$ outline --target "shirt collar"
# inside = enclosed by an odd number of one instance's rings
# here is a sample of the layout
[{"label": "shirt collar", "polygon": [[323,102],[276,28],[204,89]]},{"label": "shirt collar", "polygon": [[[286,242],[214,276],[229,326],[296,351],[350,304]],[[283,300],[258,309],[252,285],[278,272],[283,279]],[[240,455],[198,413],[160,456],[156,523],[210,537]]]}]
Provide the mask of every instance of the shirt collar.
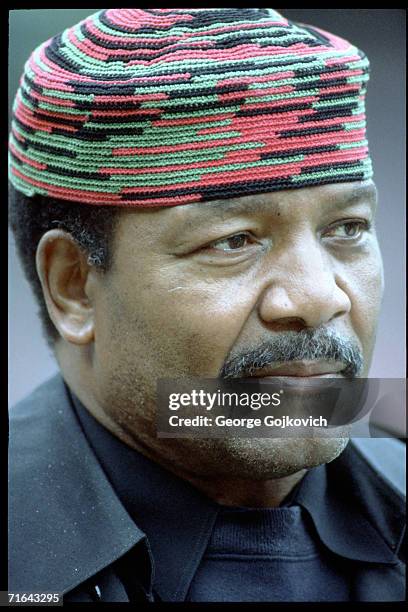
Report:
[{"label": "shirt collar", "polygon": [[[126,445],[99,424],[75,397],[75,404],[81,422],[95,452],[126,509],[147,536],[152,552],[155,569],[155,589],[161,598],[168,601],[183,601],[207,547],[220,506],[211,501],[192,486]],[[367,516],[355,490],[349,484],[353,464],[356,460],[350,443],[340,458],[329,464],[310,469],[302,480],[282,505],[298,504],[306,510],[312,519],[318,537],[327,548],[340,557],[369,563],[395,564],[397,559],[390,542],[384,536],[384,525]]]},{"label": "shirt collar", "polygon": [[320,537],[327,547],[337,554],[352,560],[393,565],[398,563],[398,555],[405,529],[405,500],[394,491],[382,477],[380,470],[374,470],[361,455],[357,446],[352,439],[338,458],[330,463],[310,470],[296,501],[309,511]]},{"label": "shirt collar", "polygon": [[329,464],[310,469],[296,495],[296,502],[307,510],[312,520],[319,537],[326,547],[339,556],[356,561],[387,564],[395,564],[398,560],[394,552],[382,536],[378,525],[374,526],[363,513],[360,505],[355,497],[351,495],[347,483],[347,474],[343,473],[340,478],[334,478],[334,473]]}]

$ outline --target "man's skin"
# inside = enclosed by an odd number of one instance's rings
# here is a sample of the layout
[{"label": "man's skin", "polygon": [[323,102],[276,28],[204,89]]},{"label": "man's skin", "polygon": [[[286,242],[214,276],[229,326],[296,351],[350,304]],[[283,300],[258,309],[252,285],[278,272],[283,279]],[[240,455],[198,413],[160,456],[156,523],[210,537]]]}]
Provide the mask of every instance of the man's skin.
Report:
[{"label": "man's skin", "polygon": [[[87,264],[86,256],[67,233],[52,229],[42,237],[37,252],[37,266],[49,313],[60,335],[54,349],[65,381],[95,418],[119,438],[188,482],[217,502],[234,506],[271,507],[279,505],[309,468],[334,460],[344,449],[348,441],[346,432],[335,438],[271,439],[169,439],[156,437],[155,412],[156,379],[189,376],[216,378],[228,357],[252,351],[278,334],[321,329],[333,331],[359,347],[363,362],[359,377],[368,376],[384,286],[382,262],[374,226],[376,191],[373,181],[324,185],[249,196],[233,200],[199,203],[166,208],[122,209],[114,235],[112,267],[104,274]],[[339,363],[327,361],[325,371],[339,370]],[[372,222],[371,229],[364,229],[364,221]]]}]

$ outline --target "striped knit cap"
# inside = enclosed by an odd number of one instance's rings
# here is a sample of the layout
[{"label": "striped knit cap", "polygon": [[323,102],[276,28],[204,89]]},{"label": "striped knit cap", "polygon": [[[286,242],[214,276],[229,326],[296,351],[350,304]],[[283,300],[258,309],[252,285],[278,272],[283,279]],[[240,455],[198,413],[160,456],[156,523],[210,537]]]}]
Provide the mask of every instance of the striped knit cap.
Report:
[{"label": "striped knit cap", "polygon": [[170,206],[322,184],[369,179],[373,175],[365,134],[364,100],[369,64],[364,54],[345,40],[316,28],[291,22],[272,9],[111,9],[100,11],[42,44],[28,59],[15,100],[10,141],[10,179],[17,189],[30,196],[36,194],[91,204],[129,206]]}]

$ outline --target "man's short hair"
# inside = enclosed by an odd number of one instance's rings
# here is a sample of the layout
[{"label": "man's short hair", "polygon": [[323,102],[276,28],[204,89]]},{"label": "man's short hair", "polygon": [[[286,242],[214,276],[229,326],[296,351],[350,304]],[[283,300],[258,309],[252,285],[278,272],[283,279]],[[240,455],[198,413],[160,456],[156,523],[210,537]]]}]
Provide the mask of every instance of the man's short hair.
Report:
[{"label": "man's short hair", "polygon": [[87,255],[88,263],[96,267],[102,272],[107,272],[111,263],[111,247],[115,223],[119,211],[119,207],[105,206],[107,207],[89,205],[37,195],[29,197],[10,186],[9,195],[9,205],[10,223],[15,239],[17,249],[26,277],[30,284],[39,305],[39,315],[47,342],[52,347],[58,337],[58,333],[48,314],[39,277],[36,268],[36,252],[40,239],[49,229],[61,229],[68,232]]}]

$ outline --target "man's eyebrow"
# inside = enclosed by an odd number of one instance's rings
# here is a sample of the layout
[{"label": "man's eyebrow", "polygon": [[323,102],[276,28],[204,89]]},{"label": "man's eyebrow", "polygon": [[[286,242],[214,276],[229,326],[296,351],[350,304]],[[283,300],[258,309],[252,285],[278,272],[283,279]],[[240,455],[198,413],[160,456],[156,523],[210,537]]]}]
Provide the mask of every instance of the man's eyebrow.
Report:
[{"label": "man's eyebrow", "polygon": [[361,201],[366,201],[374,207],[377,201],[377,191],[375,185],[355,185],[352,190],[347,193],[334,194],[334,197],[328,200],[330,208],[341,209],[352,205]]}]

